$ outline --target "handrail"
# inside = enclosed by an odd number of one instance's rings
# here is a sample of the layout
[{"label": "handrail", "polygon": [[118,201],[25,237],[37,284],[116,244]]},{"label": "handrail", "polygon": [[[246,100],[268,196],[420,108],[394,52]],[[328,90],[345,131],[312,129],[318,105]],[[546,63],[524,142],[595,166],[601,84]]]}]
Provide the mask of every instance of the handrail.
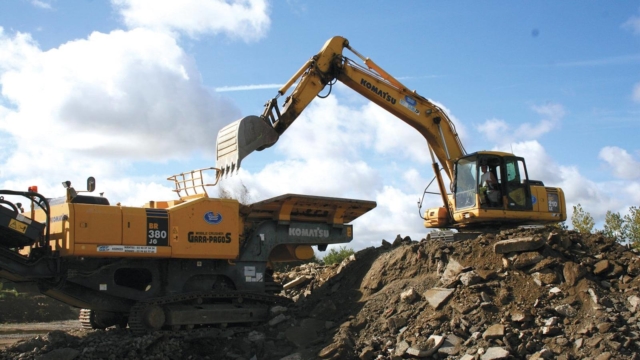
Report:
[{"label": "handrail", "polygon": [[[193,170],[170,176],[167,180],[174,182],[175,187],[172,191],[177,192],[181,199],[188,198],[200,194],[204,194],[207,198],[208,196],[206,189],[207,186],[215,186],[219,181],[221,176],[221,172],[220,168],[211,167],[205,168]],[[215,182],[211,184],[205,184],[204,181],[203,171],[215,170]],[[199,188],[203,192],[198,192]],[[194,192],[191,195],[190,192]]]}]

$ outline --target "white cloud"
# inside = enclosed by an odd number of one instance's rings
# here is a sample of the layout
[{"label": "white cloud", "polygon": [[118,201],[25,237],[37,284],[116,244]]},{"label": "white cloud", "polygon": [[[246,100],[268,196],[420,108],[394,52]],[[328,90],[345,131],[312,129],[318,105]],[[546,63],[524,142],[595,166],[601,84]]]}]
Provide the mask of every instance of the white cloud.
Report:
[{"label": "white cloud", "polygon": [[611,188],[616,189],[622,189],[623,194],[620,195],[625,196],[624,208],[620,210],[623,212],[628,212],[628,207],[632,205],[637,206],[636,204],[640,203],[640,181],[634,181],[630,182],[626,181],[625,182],[612,184]]},{"label": "white cloud", "polygon": [[615,177],[623,179],[640,179],[640,162],[636,161],[626,150],[613,146],[609,146],[601,149],[599,154],[599,158],[605,161],[612,170]]},{"label": "white cloud", "polygon": [[[251,174],[241,171],[237,181],[242,181],[253,193],[254,201],[260,200],[288,193],[304,194],[335,197],[348,197],[364,199],[371,199],[382,183],[381,176],[378,171],[360,160],[353,161],[329,158],[325,159],[312,158],[304,159],[290,159],[270,163],[258,172]],[[223,182],[229,181],[225,178]]]},{"label": "white cloud", "polygon": [[[421,164],[426,164],[431,162],[427,141],[418,131],[392,114],[373,103],[368,102],[363,108],[363,113],[364,127],[373,127],[375,130],[375,138],[374,147],[377,152],[382,154],[386,154],[395,158],[399,156],[404,157]],[[430,101],[438,106],[444,111],[454,124],[459,124],[456,118],[450,114],[449,109],[434,101]],[[455,127],[460,137],[464,140],[466,133],[464,126],[459,125]]]},{"label": "white cloud", "polygon": [[[476,126],[476,130],[483,134],[488,140],[494,143],[504,142],[505,134],[510,133],[510,127],[505,120],[495,119],[489,119],[479,126]],[[511,141],[506,141],[507,143]]]},{"label": "white cloud", "polygon": [[419,217],[417,205],[418,197],[414,194],[409,194],[391,186],[385,186],[378,190],[375,199],[377,203],[377,207],[354,222],[354,240],[351,245],[359,249],[370,246],[379,246],[382,239],[392,242],[396,237],[396,235],[409,236],[414,240],[420,240],[426,236],[427,231],[424,227],[423,220]]},{"label": "white cloud", "polygon": [[112,4],[121,14],[126,25],[130,28],[144,27],[160,31],[166,31],[184,33],[192,37],[204,34],[225,34],[232,38],[238,38],[248,41],[256,40],[264,37],[270,25],[269,10],[268,3],[264,0],[184,0],[180,1],[168,0],[112,0]]},{"label": "white cloud", "polygon": [[640,16],[632,16],[624,23],[622,25],[623,28],[629,30],[634,34],[636,35],[640,35]]},{"label": "white cloud", "polygon": [[[334,157],[338,155],[352,159],[356,156],[363,156],[375,154],[374,161],[383,161],[389,162],[409,160],[415,163],[426,164],[431,161],[426,140],[422,135],[409,125],[379,106],[340,83],[333,86],[333,93],[325,99],[317,99],[308,106],[295,122],[280,139],[278,149],[292,158],[309,157]],[[467,137],[465,129],[443,104],[430,100],[445,112],[456,125],[456,129],[463,141]]]},{"label": "white cloud", "polygon": [[[240,115],[234,105],[219,96],[211,95],[203,86],[192,59],[187,56],[171,37],[142,29],[129,31],[114,31],[108,34],[93,33],[87,39],[69,42],[49,51],[41,51],[29,37],[19,34],[12,38],[0,35],[0,60],[8,59],[4,69],[0,69],[0,81],[3,97],[13,105],[0,120],[0,129],[10,134],[20,143],[27,142],[40,145],[42,149],[54,148],[66,151],[70,154],[81,153],[92,157],[164,160],[181,156],[197,149],[213,154],[215,150],[211,138],[221,126]],[[39,148],[31,146],[23,150],[37,152]]]},{"label": "white cloud", "polygon": [[51,3],[50,5],[49,3],[43,1],[35,0],[31,0],[31,4],[36,7],[48,10],[52,9]]},{"label": "white cloud", "polygon": [[533,110],[546,118],[543,120],[549,121],[554,123],[560,121],[565,115],[565,111],[563,106],[559,104],[552,104],[554,103],[549,104],[536,106],[533,106]]},{"label": "white cloud", "polygon": [[277,89],[281,88],[284,84],[257,84],[253,85],[230,86],[214,88],[216,92],[221,92],[242,91],[256,90],[273,89]]},{"label": "white cloud", "polygon": [[548,186],[558,186],[563,182],[562,173],[562,168],[548,155],[543,147],[538,141],[533,140],[513,144],[508,146],[502,146],[497,148],[497,150],[508,152],[513,152],[515,155],[524,157],[527,167],[528,174],[530,179],[543,181]]},{"label": "white cloud", "polygon": [[533,140],[538,138],[547,133],[558,126],[565,113],[563,106],[559,104],[549,104],[540,106],[533,106],[532,110],[543,117],[537,124],[526,123],[520,124],[518,127],[514,128],[505,121],[500,119],[490,119],[475,128],[482,134],[490,141],[497,144],[507,144],[519,141]]},{"label": "white cloud", "polygon": [[[640,35],[640,16],[632,16],[621,26],[626,29],[631,31],[634,35]],[[640,103],[640,83],[636,83],[632,90],[632,101]],[[602,150],[601,155],[602,157]]]},{"label": "white cloud", "polygon": [[430,161],[426,140],[413,128],[377,105],[370,102],[358,102],[345,106],[341,92],[343,88],[337,91],[339,98],[333,95],[325,99],[318,99],[311,103],[280,139],[276,148],[278,152],[293,159],[311,158],[354,159],[369,155],[376,154],[373,159],[409,160],[423,164]]},{"label": "white cloud", "polygon": [[419,189],[423,188],[428,184],[428,180],[423,177],[418,170],[414,168],[410,168],[403,173],[402,178],[408,185],[412,189]]},{"label": "white cloud", "polygon": [[362,126],[369,120],[364,118],[361,111],[341,105],[333,94],[325,99],[319,99],[309,105],[306,109],[279,139],[277,150],[291,159],[309,159],[313,158],[324,159],[357,159],[357,153],[361,146],[373,146],[373,127]]},{"label": "white cloud", "polygon": [[612,195],[613,191],[607,191],[597,183],[588,179],[581,175],[577,167],[573,166],[559,166],[559,174],[562,180],[558,185],[563,189],[567,202],[568,216],[570,217],[572,206],[579,203],[583,206],[584,209],[589,209],[592,215],[597,216],[604,216],[605,211],[610,208],[609,204],[614,203]]},{"label": "white cloud", "polygon": [[527,167],[527,171],[530,179],[543,181],[545,186],[558,187],[562,188],[567,199],[576,199],[574,200],[587,199],[595,190],[595,183],[591,183],[579,173],[578,169],[572,166],[567,166],[561,165],[554,161],[547,153],[543,146],[537,141],[528,141],[524,142],[516,143],[508,147],[498,147],[496,150],[508,152],[513,152],[515,155],[524,157]]},{"label": "white cloud", "polygon": [[135,178],[111,179],[101,182],[99,178],[97,181],[101,187],[110,190],[103,195],[111,200],[115,199],[123,205],[139,207],[152,200],[168,200],[177,199],[176,195],[172,191],[173,187],[168,182],[161,184],[157,183],[158,178],[151,178],[133,177]]},{"label": "white cloud", "polygon": [[640,83],[636,83],[632,91],[632,97],[633,101],[638,102],[640,103]]},{"label": "white cloud", "polygon": [[299,0],[286,0],[290,10],[295,14],[299,16],[303,15],[304,14],[308,11],[308,7],[307,6],[303,1]]},{"label": "white cloud", "polygon": [[[130,178],[130,174],[140,168],[152,168],[153,163],[190,159],[197,154],[213,160],[215,152],[215,136],[222,125],[239,117],[241,112],[227,99],[204,87],[194,61],[180,46],[176,35],[223,34],[232,38],[254,40],[264,35],[270,24],[267,3],[261,0],[239,1],[139,1],[115,0],[112,2],[132,31],[115,30],[109,33],[94,32],[85,39],[73,40],[44,52],[30,34],[20,33],[8,34],[0,27],[0,135],[3,150],[0,156],[0,183],[3,187],[20,189],[36,183],[48,197],[61,192],[59,181],[83,179],[90,175],[98,177],[99,190],[119,197],[124,202],[142,202],[141,194],[150,199],[152,192],[164,197],[168,188],[151,183],[151,179]],[[33,0],[32,5],[50,9],[49,2]]]},{"label": "white cloud", "polygon": [[30,34],[21,33],[19,32],[12,38],[6,35],[3,28],[0,26],[0,74],[9,71],[18,69],[23,66],[25,62],[28,62],[39,54],[39,50],[36,43],[32,38]]},{"label": "white cloud", "polygon": [[47,196],[62,191],[59,182],[66,179],[76,182],[91,175],[99,179],[99,191],[121,195],[122,201],[137,201],[140,186],[146,186],[143,180],[135,181],[120,190],[115,180],[127,176],[141,164],[188,158],[197,152],[213,160],[215,155],[215,136],[222,125],[239,117],[240,111],[228,100],[207,90],[200,81],[200,76],[193,61],[169,35],[144,29],[125,31],[117,30],[107,34],[95,32],[85,39],[71,41],[46,51],[41,50],[29,34],[8,35],[0,29],[0,135],[3,141],[0,182],[6,188],[21,189],[36,183]]}]

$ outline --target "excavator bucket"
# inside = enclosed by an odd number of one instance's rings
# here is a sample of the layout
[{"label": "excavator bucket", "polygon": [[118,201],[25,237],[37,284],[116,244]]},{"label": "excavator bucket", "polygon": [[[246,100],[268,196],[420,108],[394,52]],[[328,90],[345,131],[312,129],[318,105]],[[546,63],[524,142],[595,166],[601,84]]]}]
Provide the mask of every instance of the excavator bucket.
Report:
[{"label": "excavator bucket", "polygon": [[238,171],[242,160],[252,152],[256,150],[261,150],[269,147],[277,142],[279,136],[275,130],[265,121],[261,117],[255,116],[247,116],[228,125],[223,128],[218,132],[217,141],[217,160],[216,167],[221,170],[221,175],[228,175]]}]

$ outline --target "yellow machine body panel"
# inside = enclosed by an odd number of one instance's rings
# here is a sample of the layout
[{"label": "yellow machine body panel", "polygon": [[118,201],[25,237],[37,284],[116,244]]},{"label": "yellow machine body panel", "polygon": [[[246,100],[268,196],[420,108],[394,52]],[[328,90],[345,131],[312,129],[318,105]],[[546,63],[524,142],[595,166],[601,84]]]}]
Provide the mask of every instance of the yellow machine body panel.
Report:
[{"label": "yellow machine body panel", "polygon": [[123,207],[121,208],[122,214],[122,244],[130,246],[147,246],[147,229],[149,226],[147,222],[147,215],[144,208]]},{"label": "yellow machine body panel", "polygon": [[[497,207],[489,207],[481,202],[481,194],[474,194],[475,199],[474,206],[469,207],[453,212],[454,221],[469,224],[492,223],[507,223],[511,222],[522,224],[538,225],[543,224],[552,224],[566,220],[565,198],[562,189],[542,186],[530,186],[531,200],[527,201],[525,189],[521,188],[511,192],[506,196],[502,196]],[[431,228],[445,227],[449,222],[446,207],[429,208],[425,213],[424,227]],[[508,201],[511,201],[521,208],[518,210],[509,210]],[[454,209],[455,198],[452,194],[448,198]]]},{"label": "yellow machine body panel", "polygon": [[79,244],[119,245],[122,245],[122,208],[114,206],[99,206],[88,204],[72,204],[74,216],[70,218],[73,222],[73,227],[74,243]]},{"label": "yellow machine body panel", "polygon": [[[74,247],[74,242],[73,238],[74,232],[72,228],[73,224],[69,222],[69,219],[74,217],[74,204],[66,203],[60,203],[51,206],[50,237],[50,244],[53,251],[59,251],[60,255],[63,256],[73,255]],[[44,223],[46,220],[44,212],[38,209],[34,213],[34,220]],[[27,255],[30,251],[30,246],[20,250],[20,254]]]},{"label": "yellow machine body panel", "polygon": [[[163,258],[224,259],[236,259],[240,251],[239,243],[242,230],[242,223],[239,212],[239,203],[235,200],[202,197],[189,201],[161,202],[150,202],[154,208],[132,207],[63,202],[51,206],[50,244],[53,250],[59,251],[60,256]],[[43,210],[37,210],[34,215],[35,221],[46,222]],[[27,247],[21,250],[22,255],[28,255],[31,248]]]},{"label": "yellow machine body panel", "polygon": [[[110,210],[103,210],[104,213],[116,212],[118,225],[105,233],[113,235],[113,237],[103,239],[98,243],[85,241],[76,234],[75,249],[72,255],[76,256],[99,257],[143,257],[170,258],[172,253],[171,248],[168,244],[168,236],[166,228],[164,235],[164,242],[162,242],[162,232],[155,238],[155,231],[157,227],[158,219],[149,215],[144,208],[96,205],[82,205],[98,208],[110,208]],[[149,233],[149,228],[154,229],[154,236],[150,238]],[[105,220],[105,224],[116,220],[110,218]],[[164,218],[166,224],[167,220],[165,213]]]},{"label": "yellow machine body panel", "polygon": [[239,214],[239,204],[237,200],[206,198],[199,198],[167,209],[170,219],[169,223],[170,241],[173,257],[188,258],[236,259],[240,251],[240,234],[242,226]]},{"label": "yellow machine body panel", "polygon": [[[73,204],[63,203],[51,207],[51,241],[52,249],[60,252],[61,256],[65,256],[69,254],[73,254],[74,248],[74,242],[72,237],[74,233],[71,227],[73,225],[67,220],[72,217],[74,211]],[[44,213],[40,212],[41,217],[40,221],[44,221]],[[36,212],[36,220],[38,220],[38,212]]]},{"label": "yellow machine body panel", "polygon": [[[499,208],[491,208],[482,206],[469,208],[453,212],[454,221],[468,224],[481,223],[489,223],[492,219],[497,223],[501,223],[516,222],[520,224],[529,224],[533,225],[557,223],[566,220],[566,209],[564,208],[565,200],[563,191],[558,188],[546,188],[543,186],[531,186],[531,209],[513,210],[503,210],[507,207]],[[523,190],[518,189],[515,195],[512,191],[509,195],[514,202],[521,201],[526,204]],[[432,227],[428,225],[428,214],[425,222],[425,226]],[[477,204],[480,204],[480,195],[477,195]],[[503,197],[503,202],[507,201],[506,197]]]},{"label": "yellow machine body panel", "polygon": [[425,227],[430,228],[441,228],[447,226],[449,222],[448,210],[444,207],[434,208],[428,209],[425,213],[424,219],[425,219],[424,223]]}]

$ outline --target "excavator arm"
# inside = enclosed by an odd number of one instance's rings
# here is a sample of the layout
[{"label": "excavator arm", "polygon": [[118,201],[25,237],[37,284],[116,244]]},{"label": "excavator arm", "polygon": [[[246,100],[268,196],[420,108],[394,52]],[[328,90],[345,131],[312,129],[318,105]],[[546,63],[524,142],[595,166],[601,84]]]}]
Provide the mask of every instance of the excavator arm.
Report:
[{"label": "excavator arm", "polygon": [[[303,111],[320,93],[327,85],[331,86],[336,79],[413,127],[424,136],[430,149],[435,171],[439,175],[438,166],[433,156],[444,169],[450,180],[454,177],[453,161],[466,154],[454,126],[444,111],[432,102],[413,91],[408,90],[405,86],[369,59],[364,57],[350,47],[348,40],[342,37],[333,37],[327,41],[319,53],[306,62],[283,87],[279,89],[277,96],[266,103],[264,112],[260,117],[254,116],[245,117],[223,128],[219,133],[217,141],[217,166],[226,174],[239,169],[242,159],[255,150],[261,150],[274,144]],[[361,66],[342,54],[345,47],[363,61],[366,67]],[[277,101],[297,82],[297,86],[285,100],[281,111]]]}]

